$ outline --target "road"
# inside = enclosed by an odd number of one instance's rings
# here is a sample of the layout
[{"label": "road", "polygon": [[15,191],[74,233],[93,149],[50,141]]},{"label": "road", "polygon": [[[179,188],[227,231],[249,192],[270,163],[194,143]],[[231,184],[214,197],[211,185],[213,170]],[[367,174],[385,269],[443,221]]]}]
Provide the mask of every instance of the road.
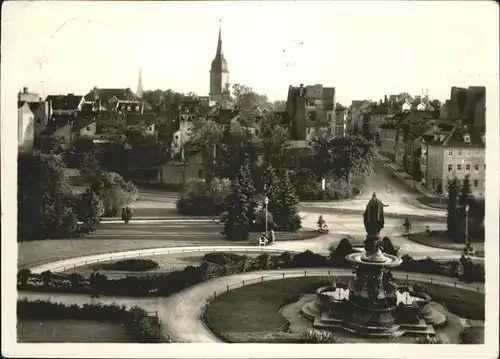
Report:
[{"label": "road", "polygon": [[[198,284],[166,298],[103,297],[99,299],[90,299],[89,296],[70,294],[42,293],[18,292],[18,299],[26,298],[30,300],[38,299],[64,303],[81,305],[92,302],[100,302],[104,304],[115,303],[129,307],[137,305],[149,311],[157,311],[164,330],[176,343],[218,343],[222,341],[208,330],[200,318],[203,309],[209,299],[213,298],[214,292],[224,292],[228,286],[238,287],[237,283],[264,280],[278,280],[283,278],[302,277],[305,270],[308,276],[324,276],[329,274],[333,276],[352,275],[352,270],[346,269],[305,268],[303,269],[296,269],[252,272],[218,278]],[[427,282],[432,277],[433,283],[454,286],[453,279],[440,276],[409,273],[409,279]],[[484,293],[484,285],[467,285],[458,282],[456,286],[473,291],[479,290]],[[406,273],[393,271],[395,279],[406,279]]]}]

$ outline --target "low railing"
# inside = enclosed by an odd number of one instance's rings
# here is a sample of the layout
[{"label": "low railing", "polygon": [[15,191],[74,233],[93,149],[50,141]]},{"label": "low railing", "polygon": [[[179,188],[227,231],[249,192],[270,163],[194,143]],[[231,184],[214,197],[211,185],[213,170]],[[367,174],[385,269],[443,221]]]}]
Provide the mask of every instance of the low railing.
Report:
[{"label": "low railing", "polygon": [[[223,288],[214,292],[214,295],[207,301],[210,302],[219,295],[234,289],[243,287],[247,285],[261,283],[268,281],[289,278],[305,277],[310,276],[317,277],[326,276],[330,278],[352,276],[351,271],[343,269],[325,269],[317,268],[302,271],[284,272],[261,276],[260,277],[243,280],[239,282],[227,285]],[[411,275],[404,272],[398,272],[392,271],[394,279],[402,279],[406,285],[411,281],[416,281],[424,283],[447,285],[456,288],[466,289],[467,290],[481,292],[481,287],[456,281],[446,280],[436,277],[430,277],[422,275]]]},{"label": "low railing", "polygon": [[[327,276],[333,279],[337,277],[353,276],[351,271],[339,269],[319,269],[307,270],[307,269],[303,271],[291,272],[284,272],[257,277],[244,280],[234,283],[226,285],[222,289],[216,290],[213,293],[207,300],[200,316],[207,330],[211,331],[206,322],[204,316],[205,311],[209,304],[219,296],[232,290],[244,287],[245,286],[260,283],[267,281],[289,278],[305,277],[310,276],[316,277]],[[468,290],[473,291],[481,292],[480,287],[454,281],[448,281],[440,278],[415,275],[411,275],[403,272],[396,272],[392,271],[394,279],[403,279],[407,285],[410,281],[416,281],[424,283],[433,283],[451,286]],[[277,332],[281,331],[292,323],[288,322],[273,331]],[[296,319],[300,318],[302,315],[301,313]],[[335,276],[331,274],[335,272]]]},{"label": "low railing", "polygon": [[74,268],[95,263],[111,261],[112,260],[128,258],[135,258],[143,256],[151,256],[167,254],[183,253],[210,252],[222,252],[267,253],[284,253],[288,252],[293,253],[298,253],[295,251],[283,250],[274,248],[250,246],[234,247],[227,247],[223,246],[217,247],[182,247],[178,248],[165,246],[165,248],[156,248],[137,253],[137,251],[110,253],[109,255],[103,254],[96,255],[73,259],[65,259],[44,264],[31,268],[31,273],[41,273],[45,271],[60,272]]}]

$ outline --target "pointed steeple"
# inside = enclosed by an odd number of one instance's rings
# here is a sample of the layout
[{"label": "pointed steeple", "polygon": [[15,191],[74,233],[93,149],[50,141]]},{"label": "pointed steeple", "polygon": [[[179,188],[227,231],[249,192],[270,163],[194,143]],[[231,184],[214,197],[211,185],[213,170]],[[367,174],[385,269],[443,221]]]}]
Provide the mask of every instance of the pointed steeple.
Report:
[{"label": "pointed steeple", "polygon": [[142,69],[140,69],[139,72],[139,76],[137,90],[136,94],[138,97],[142,97],[143,93],[143,89],[142,74]]},{"label": "pointed steeple", "polygon": [[217,44],[216,57],[218,56],[223,57],[222,41],[221,36],[221,20],[219,20],[219,31],[218,40]]}]

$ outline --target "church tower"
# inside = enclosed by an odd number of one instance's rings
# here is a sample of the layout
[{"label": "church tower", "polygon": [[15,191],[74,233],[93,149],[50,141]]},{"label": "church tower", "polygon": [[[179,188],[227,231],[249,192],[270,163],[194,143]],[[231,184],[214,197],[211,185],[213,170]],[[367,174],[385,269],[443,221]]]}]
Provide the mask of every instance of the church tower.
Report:
[{"label": "church tower", "polygon": [[220,26],[217,47],[216,54],[211,64],[210,77],[210,89],[209,96],[211,101],[219,102],[222,106],[226,105],[229,99],[229,94],[227,88],[229,85],[229,73],[226,61],[223,54],[222,45],[221,32],[221,28]]},{"label": "church tower", "polygon": [[139,76],[137,90],[136,94],[138,97],[142,97],[143,93],[143,89],[142,74],[142,69],[140,69],[139,72]]}]

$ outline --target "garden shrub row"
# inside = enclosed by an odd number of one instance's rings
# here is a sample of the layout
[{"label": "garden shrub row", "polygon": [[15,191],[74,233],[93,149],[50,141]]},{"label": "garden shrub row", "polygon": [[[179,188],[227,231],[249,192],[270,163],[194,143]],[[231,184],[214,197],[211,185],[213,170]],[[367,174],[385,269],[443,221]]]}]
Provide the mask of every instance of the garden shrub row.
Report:
[{"label": "garden shrub row", "polygon": [[124,306],[120,306],[115,304],[108,305],[98,304],[85,304],[81,307],[75,304],[69,305],[40,300],[30,301],[25,299],[17,301],[17,320],[67,319],[105,321],[115,323],[123,324],[137,342],[142,343],[170,343],[171,341],[167,335],[161,329],[159,323],[156,317],[150,317],[146,311],[136,306],[128,309]]},{"label": "garden shrub row", "polygon": [[138,272],[143,271],[147,271],[158,268],[159,264],[155,261],[150,259],[126,259],[122,260],[119,260],[113,263],[103,264],[100,269],[112,270],[125,271],[136,271]]},{"label": "garden shrub row", "polygon": [[[345,260],[345,255],[355,252],[347,239],[343,239],[330,255],[326,256],[310,251],[294,254],[287,252],[277,255],[272,255],[265,253],[255,258],[225,253],[217,253],[207,254],[202,264],[198,266],[189,266],[182,270],[168,273],[162,272],[138,276],[130,276],[120,279],[109,279],[103,275],[98,276],[91,286],[90,281],[77,274],[68,276],[56,275],[50,272],[45,272],[41,274],[31,274],[26,270],[21,270],[18,274],[18,289],[23,290],[53,291],[87,293],[91,293],[94,288],[101,294],[112,295],[143,296],[153,295],[158,296],[167,296],[206,280],[229,275],[259,270],[294,268],[321,267],[351,267],[350,263]],[[480,265],[473,265],[465,266],[459,261],[438,262],[430,258],[415,261],[411,256],[404,255],[402,264],[398,269],[409,272],[415,272],[435,274],[458,278],[463,278],[469,281],[484,282],[484,268]],[[459,267],[465,268],[465,273],[460,272]]]}]

